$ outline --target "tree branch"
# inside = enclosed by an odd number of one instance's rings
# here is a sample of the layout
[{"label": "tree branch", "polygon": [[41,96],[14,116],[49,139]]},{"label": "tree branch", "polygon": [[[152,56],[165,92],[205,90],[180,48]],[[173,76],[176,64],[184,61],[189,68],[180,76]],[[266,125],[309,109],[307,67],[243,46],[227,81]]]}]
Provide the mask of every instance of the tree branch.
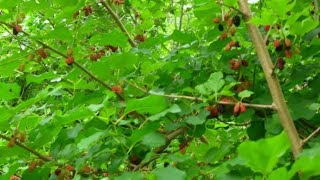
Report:
[{"label": "tree branch", "polygon": [[280,120],[283,127],[287,133],[290,139],[292,152],[296,160],[302,149],[302,142],[299,137],[298,133],[288,109],[279,81],[276,76],[272,74],[273,69],[273,64],[270,55],[264,42],[262,36],[257,27],[249,22],[251,18],[251,11],[248,4],[247,0],[238,0],[238,2],[240,9],[243,13],[243,17],[245,21],[252,41],[255,47],[256,51],[264,72],[273,101],[275,105]]},{"label": "tree branch", "polygon": [[302,144],[305,144],[307,142],[314,136],[319,132],[320,132],[320,127],[318,128],[313,132],[306,138],[302,141]]},{"label": "tree branch", "polygon": [[162,152],[170,145],[171,141],[181,134],[185,132],[185,128],[181,127],[182,128],[179,128],[173,131],[169,134],[166,137],[166,144],[154,150],[156,151],[153,152],[157,153],[157,154]]},{"label": "tree branch", "polygon": [[[107,83],[100,79],[80,64],[78,62],[74,61],[73,64],[75,65],[84,72],[88,75],[93,79],[111,91],[112,91],[112,89]],[[44,48],[48,49],[61,56],[65,58],[69,57],[65,54],[61,52],[46,44],[39,40],[35,40],[38,44],[42,45]],[[0,20],[0,24],[3,24],[11,28],[15,28],[13,26],[5,22],[1,21]],[[120,100],[124,100],[124,97],[117,93],[115,93]],[[20,32],[29,37],[30,37],[30,34],[24,31],[22,31]]]},{"label": "tree branch", "polygon": [[132,38],[131,37],[129,33],[126,29],[124,25],[123,25],[121,21],[116,14],[112,9],[108,3],[109,2],[107,2],[103,0],[100,1],[100,2],[107,10],[114,20],[115,20],[122,32],[124,32],[128,38],[128,40],[132,47],[136,47],[136,45]]},{"label": "tree branch", "polygon": [[[17,141],[15,141],[15,144],[20,147],[28,151],[41,159],[45,161],[47,161],[47,162],[52,160],[52,158],[41,154],[33,149],[24,145],[21,143]],[[2,134],[0,134],[0,138],[4,139],[8,141],[12,140],[11,139],[11,138],[6,136]]]},{"label": "tree branch", "polygon": [[183,18],[184,10],[184,0],[180,0],[181,2],[181,7],[180,11],[181,15],[180,13],[179,27],[179,31],[181,31],[182,27]]},{"label": "tree branch", "polygon": [[[128,84],[145,93],[151,95],[159,96],[176,99],[186,99],[194,101],[204,101],[204,99],[198,97],[188,96],[180,95],[166,94],[162,94],[149,92],[149,91],[142,88],[137,85],[126,80],[124,81],[128,83]],[[248,107],[260,109],[270,109],[275,110],[275,106],[273,104],[271,105],[258,104],[242,103],[247,107]],[[234,105],[238,103],[239,102],[228,102],[216,101],[212,103],[226,105]]]}]

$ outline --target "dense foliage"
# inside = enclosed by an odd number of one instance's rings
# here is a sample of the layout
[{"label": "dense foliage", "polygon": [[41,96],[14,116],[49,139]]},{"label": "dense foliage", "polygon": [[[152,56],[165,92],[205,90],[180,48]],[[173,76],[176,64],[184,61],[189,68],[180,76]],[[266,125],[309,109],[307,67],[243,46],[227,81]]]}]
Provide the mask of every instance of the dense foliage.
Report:
[{"label": "dense foliage", "polygon": [[303,144],[303,149],[298,158],[294,158],[290,150],[290,141],[280,122],[259,60],[236,0],[227,0],[216,2],[212,0],[96,0],[38,0],[0,0],[0,103],[0,179],[176,179],[283,179],[319,177],[320,141],[317,130],[320,124],[320,63],[319,14],[317,1],[263,0],[249,6],[254,13],[250,22],[258,27],[263,36],[274,65],[273,73],[279,80],[293,120]]}]

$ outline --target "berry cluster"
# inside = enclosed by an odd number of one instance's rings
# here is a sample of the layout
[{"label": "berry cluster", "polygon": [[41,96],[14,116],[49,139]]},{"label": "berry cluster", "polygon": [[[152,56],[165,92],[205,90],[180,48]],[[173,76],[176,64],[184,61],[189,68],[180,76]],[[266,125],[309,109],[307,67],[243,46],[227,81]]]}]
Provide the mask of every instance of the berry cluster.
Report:
[{"label": "berry cluster", "polygon": [[93,51],[89,56],[91,61],[96,61],[100,59],[100,58],[106,54],[106,50],[107,51],[115,52],[118,51],[118,47],[116,47],[109,45],[107,45],[103,48],[105,49],[101,49],[97,51],[96,48],[92,47],[91,50]]},{"label": "berry cluster", "polygon": [[236,117],[240,115],[240,113],[242,113],[246,112],[246,106],[242,103],[240,102],[236,104],[235,105],[233,109],[233,115]]},{"label": "berry cluster", "polygon": [[[226,13],[225,15],[224,13],[223,19],[221,19],[217,17],[213,19],[213,22],[216,24],[218,24],[218,27],[219,31],[223,31],[222,32],[220,36],[220,39],[223,40],[228,37],[228,33],[230,33],[231,36],[234,36],[236,32],[236,27],[240,26],[241,20],[240,16],[238,15],[233,16],[231,19],[230,14],[231,13]],[[223,30],[227,29],[226,30],[226,31]],[[232,26],[234,25],[235,27]]]},{"label": "berry cluster", "polygon": [[13,26],[13,33],[14,35],[18,35],[18,33],[23,31],[22,28],[22,26],[20,25],[17,25]]},{"label": "berry cluster", "polygon": [[120,85],[115,85],[111,87],[111,90],[115,93],[119,95],[123,92],[122,86]]},{"label": "berry cluster", "polygon": [[248,65],[248,62],[245,60],[240,60],[232,59],[229,61],[230,67],[232,70],[237,70],[239,69],[241,65],[245,67],[249,66]]},{"label": "berry cluster", "polygon": [[144,35],[140,34],[136,35],[134,38],[137,42],[141,43],[145,41],[145,39],[146,39]]},{"label": "berry cluster", "polygon": [[[82,8],[82,10],[84,13],[84,14],[86,17],[93,13],[93,10],[91,6],[86,6]],[[75,19],[80,15],[80,11],[78,11],[73,14],[73,18]]]},{"label": "berry cluster", "polygon": [[[276,64],[279,70],[283,70],[286,63],[286,62],[284,58],[288,59],[292,57],[292,45],[291,40],[287,37],[283,38],[273,39],[273,45],[275,52],[277,52],[279,55],[276,61]],[[280,35],[281,34],[280,31],[281,26],[277,24],[277,25],[274,26],[275,32]],[[266,33],[270,31],[272,29],[270,25],[266,25],[265,24],[264,29]],[[299,55],[300,51],[296,46],[295,53]],[[266,40],[266,45],[270,44],[269,43],[269,39]]]},{"label": "berry cluster", "polygon": [[[208,106],[207,105],[206,110],[210,112],[209,118],[215,118],[222,114],[226,112],[226,110],[228,111],[230,110],[226,108],[225,105],[220,104],[216,104],[218,105]],[[239,116],[240,113],[242,113],[246,112],[246,106],[241,102],[237,102],[239,103],[236,103],[233,109],[233,114],[235,117]],[[235,101],[229,98],[225,97],[224,97],[219,100],[222,102],[234,103]]]}]

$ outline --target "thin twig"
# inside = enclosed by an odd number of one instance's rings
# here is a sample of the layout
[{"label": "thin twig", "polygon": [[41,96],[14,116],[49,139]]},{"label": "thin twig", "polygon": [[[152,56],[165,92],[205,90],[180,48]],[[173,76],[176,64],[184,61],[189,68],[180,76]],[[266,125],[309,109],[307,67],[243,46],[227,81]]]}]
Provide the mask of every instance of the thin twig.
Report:
[{"label": "thin twig", "polygon": [[243,15],[244,13],[240,10],[232,6],[224,4],[225,3],[220,2],[216,2],[217,4],[227,7],[236,11]]},{"label": "thin twig", "polygon": [[179,27],[179,31],[181,31],[182,27],[183,16],[184,12],[184,0],[181,0],[181,10],[180,11],[181,15],[180,13]]},{"label": "thin twig", "polygon": [[309,141],[309,140],[319,132],[320,132],[320,127],[318,128],[313,132],[306,138],[302,141],[302,145]]},{"label": "thin twig", "polygon": [[[15,144],[20,147],[26,150],[35,155],[41,159],[45,161],[47,161],[47,162],[52,160],[52,158],[41,154],[33,149],[29,147],[28,147],[21,143],[17,141],[16,140]],[[4,139],[8,141],[12,140],[11,139],[11,138],[6,136],[2,134],[0,134],[0,138]]]},{"label": "thin twig", "polygon": [[166,137],[166,144],[156,149],[155,150],[154,152],[159,154],[160,153],[164,151],[170,144],[172,140],[181,134],[183,134],[185,132],[185,128],[179,128],[173,131],[169,134]]},{"label": "thin twig", "polygon": [[313,1],[314,5],[314,9],[315,15],[314,16],[316,20],[319,20],[319,14],[318,16],[319,10],[318,0],[315,0]]},{"label": "thin twig", "polygon": [[129,33],[116,14],[112,9],[108,3],[106,1],[102,0],[100,2],[107,10],[114,20],[115,20],[122,32],[124,32],[128,38],[128,40],[132,47],[136,47],[136,45],[132,38],[131,37]]},{"label": "thin twig", "polygon": [[[137,85],[130,82],[126,80],[124,81],[128,83],[128,84],[136,88],[137,89],[141,90],[142,92],[147,93],[151,95],[160,96],[170,98],[182,99],[186,99],[194,101],[204,101],[204,99],[198,97],[190,96],[181,95],[165,94],[161,94],[157,93],[149,92],[146,90],[142,88]],[[258,104],[242,103],[247,107],[262,109],[269,109],[276,110],[276,108],[273,104],[269,105],[262,104]],[[212,103],[226,105],[234,105],[238,103],[239,102],[228,102],[216,101]]]}]

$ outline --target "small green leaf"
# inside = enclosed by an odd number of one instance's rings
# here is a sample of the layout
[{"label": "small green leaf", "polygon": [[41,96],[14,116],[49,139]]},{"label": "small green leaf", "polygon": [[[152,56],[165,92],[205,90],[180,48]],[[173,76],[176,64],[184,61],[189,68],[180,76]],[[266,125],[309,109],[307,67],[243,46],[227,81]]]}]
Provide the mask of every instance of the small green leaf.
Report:
[{"label": "small green leaf", "polygon": [[175,104],[174,105],[170,107],[170,108],[163,111],[157,114],[153,115],[147,118],[150,119],[148,120],[154,121],[158,120],[166,115],[166,114],[171,113],[177,113],[181,112],[181,110],[179,106]]},{"label": "small green leaf", "polygon": [[239,97],[242,99],[250,97],[253,93],[254,92],[247,90],[243,90],[245,91],[242,91],[238,94],[238,98]]}]

